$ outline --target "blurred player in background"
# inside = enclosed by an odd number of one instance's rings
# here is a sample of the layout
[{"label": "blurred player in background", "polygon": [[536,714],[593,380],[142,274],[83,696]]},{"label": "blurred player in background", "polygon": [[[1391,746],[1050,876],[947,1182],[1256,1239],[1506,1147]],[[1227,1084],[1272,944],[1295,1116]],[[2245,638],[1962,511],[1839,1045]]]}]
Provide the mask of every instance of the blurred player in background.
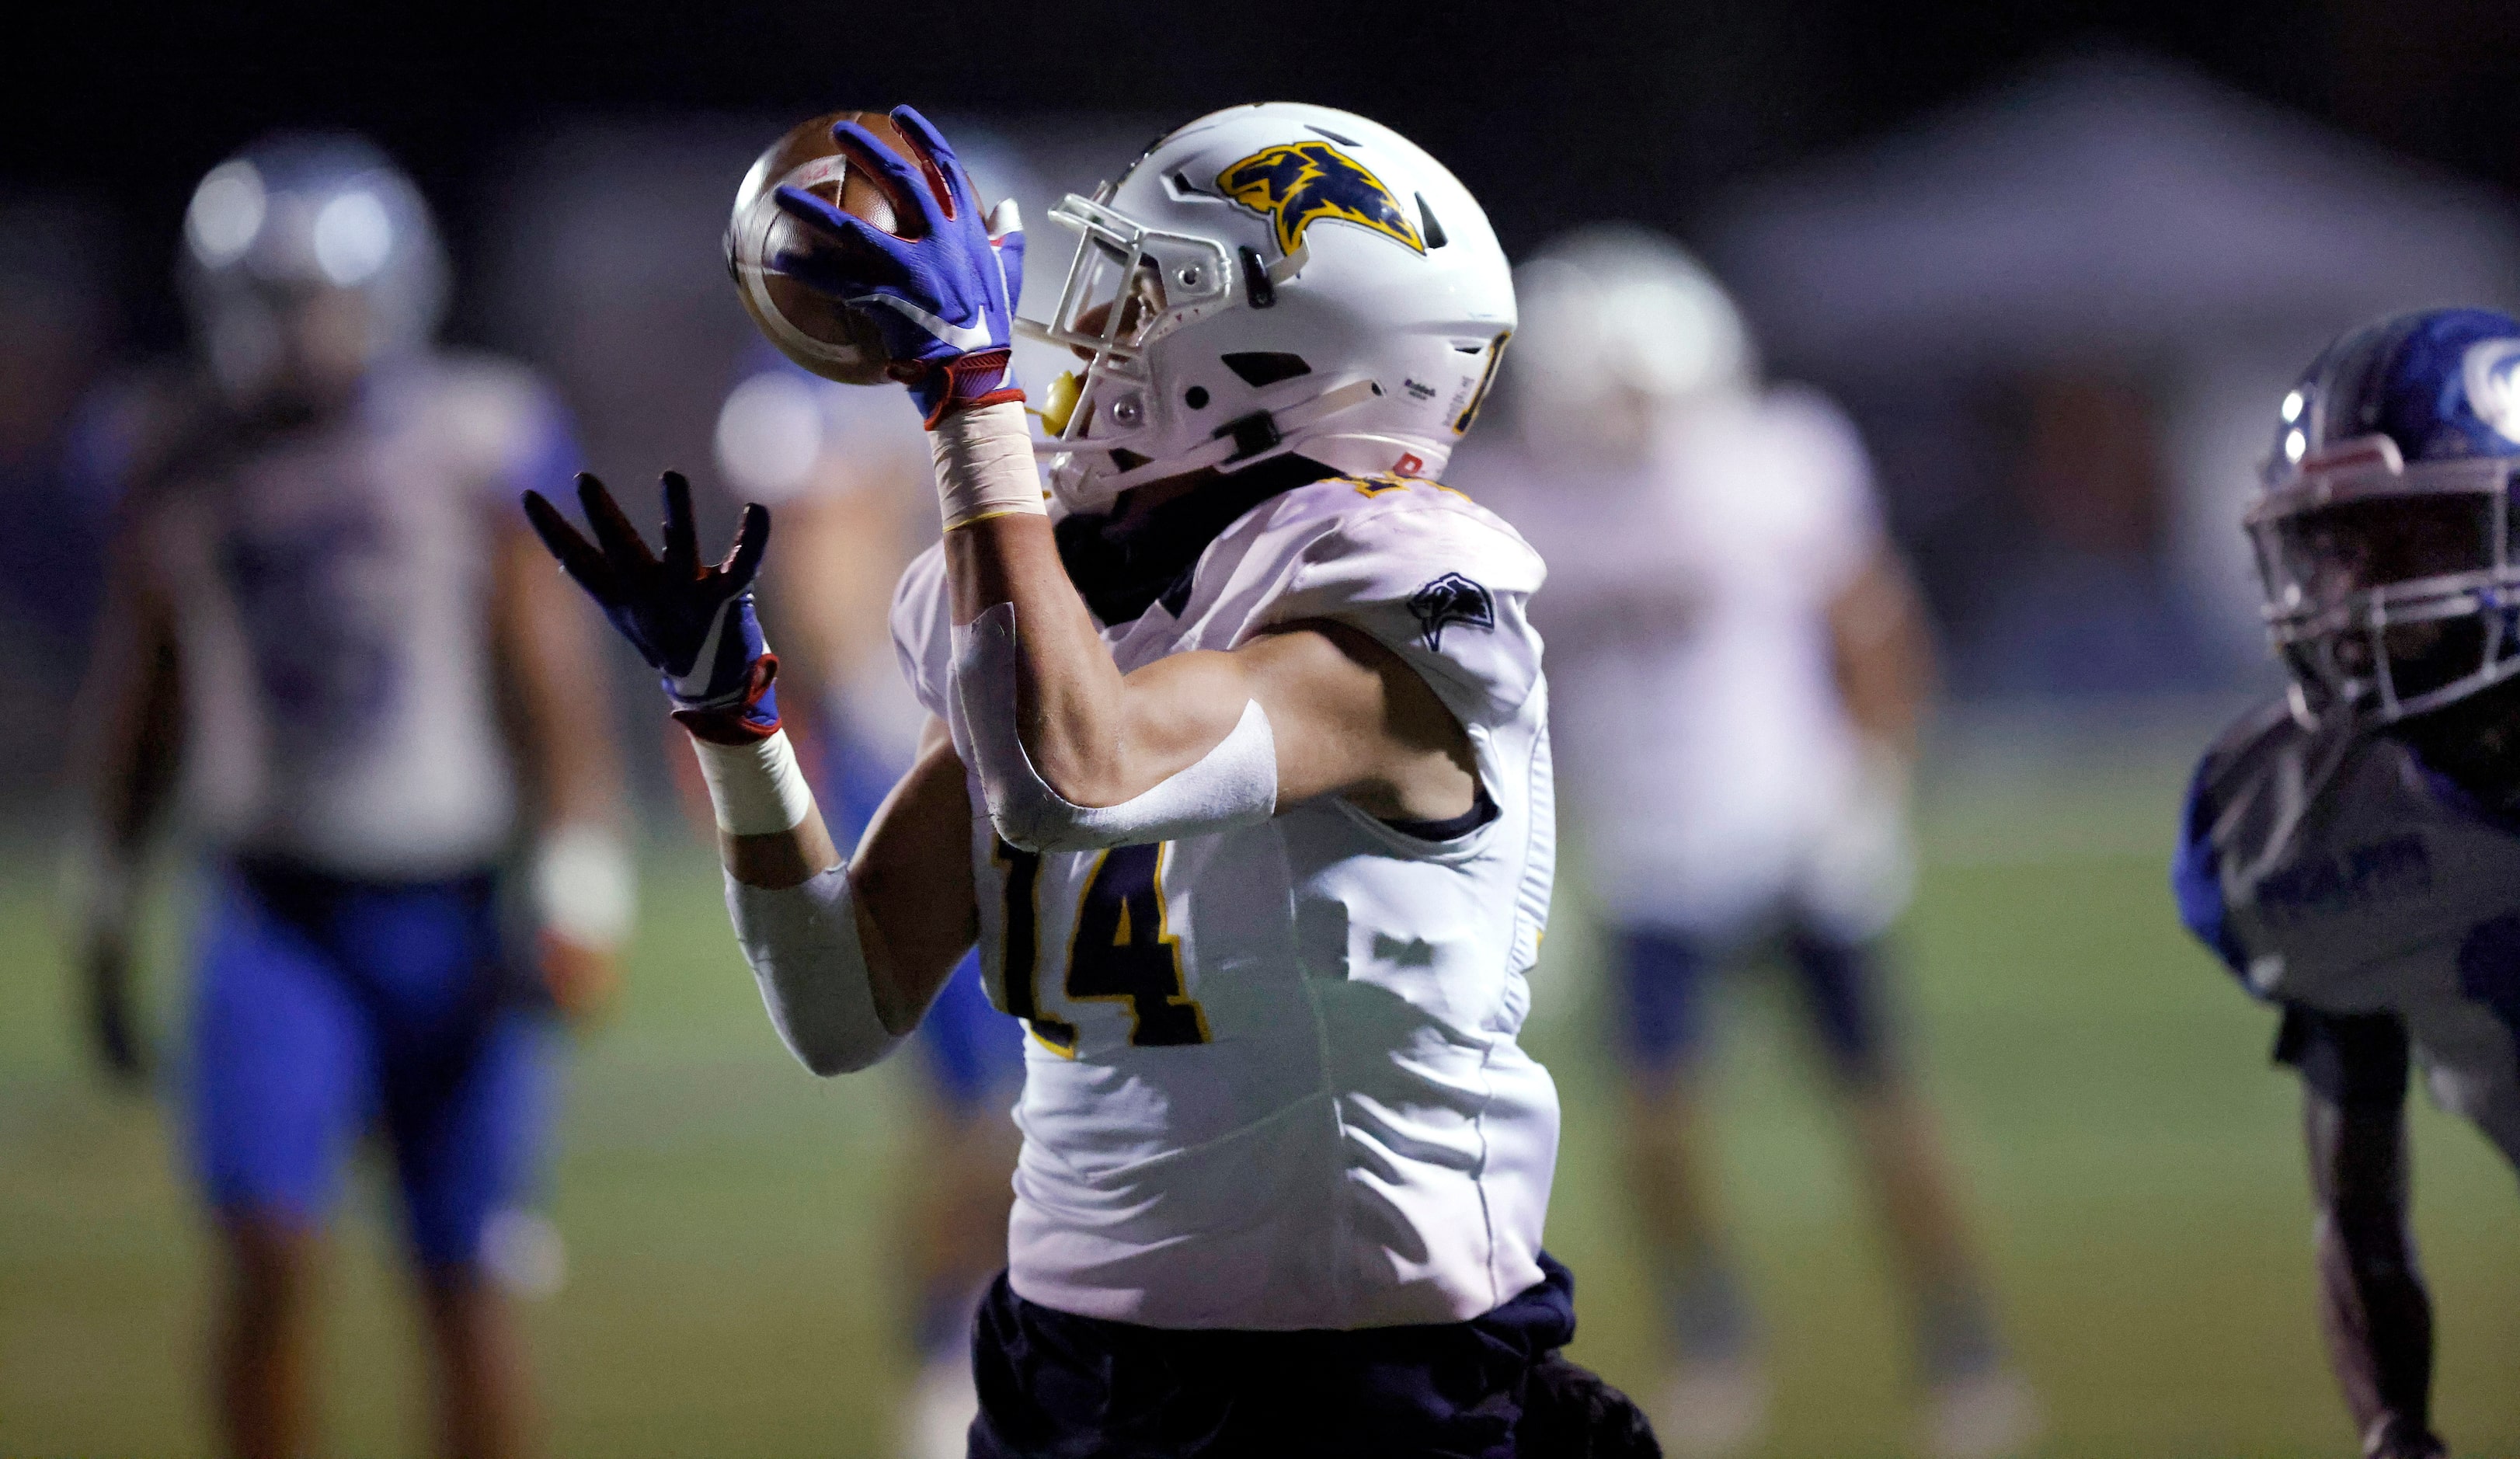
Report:
[{"label": "blurred player in background", "polygon": [[2411,1060],[2422,1064],[2435,1101],[2471,1120],[2520,1167],[2520,558],[2512,536],[2520,450],[2520,320],[2481,309],[2437,309],[2396,316],[2345,334],[2316,360],[2281,403],[2263,490],[2248,514],[2273,645],[2293,681],[2287,695],[2247,713],[2208,751],[2191,783],[2172,882],[2183,921],[2254,993],[2283,1010],[2273,1057],[2302,1076],[2322,1321],[2334,1367],[2368,1459],[2436,1459],[2447,1451],[2430,1428],[2433,1313],[2409,1227],[2410,1170],[2405,1100]]},{"label": "blurred player in background", "polygon": [[[914,758],[924,712],[903,679],[885,626],[893,586],[912,558],[934,537],[927,443],[918,422],[889,392],[840,386],[812,377],[762,345],[720,411],[716,459],[731,489],[779,512],[780,552],[767,562],[769,631],[783,646],[780,674],[788,730],[837,838],[853,844]],[[1017,1138],[1010,1113],[1024,1076],[1021,1027],[989,1004],[973,956],[957,968],[916,1034],[924,1103],[896,1229],[911,1280],[921,1375],[901,1419],[904,1459],[962,1455],[976,1404],[968,1351],[971,1313],[988,1283],[1004,1265]]]},{"label": "blurred player in background", "polygon": [[1594,888],[1611,921],[1618,1045],[1627,1060],[1629,1172],[1663,1289],[1678,1367],[1653,1413],[1658,1434],[1676,1452],[1730,1453],[1755,1441],[1768,1406],[1748,1302],[1723,1234],[1699,1101],[1712,984],[1726,967],[1773,947],[1790,967],[1912,1304],[1938,1454],[1997,1454],[2028,1436],[2029,1399],[2006,1370],[1932,1121],[1902,1067],[1875,945],[1907,902],[1912,879],[1904,802],[1933,671],[1929,634],[1908,577],[1879,522],[1864,452],[1843,416],[1812,391],[1760,388],[1744,326],[1718,285],[1674,245],[1644,232],[1605,227],[1566,238],[1516,271],[1524,317],[1508,372],[1522,446],[1472,463],[1458,479],[1525,532],[1552,569],[1540,621],[1550,641],[1562,782]]},{"label": "blurred player in background", "polygon": [[[229,1452],[291,1457],[313,1451],[310,1382],[320,1245],[348,1156],[372,1127],[390,1147],[434,1365],[438,1450],[478,1457],[533,1448],[524,1355],[499,1278],[554,1281],[548,1228],[527,1214],[553,1111],[549,1010],[583,1016],[605,1002],[632,901],[600,661],[584,610],[520,527],[518,491],[568,478],[576,453],[557,402],[518,367],[430,348],[445,290],[445,262],[422,198],[382,155],[345,135],[288,135],[257,143],[203,177],[186,214],[180,282],[199,344],[197,366],[148,375],[98,410],[93,450],[119,496],[106,632],[87,701],[95,810],[79,915],[93,1032],[110,1071],[136,1080],[149,1064],[132,1003],[131,931],[146,851],[182,782],[216,869],[199,944],[189,1042],[177,1072],[191,1161],[220,1234],[213,1402]],[[526,876],[502,878],[524,831]]]}]

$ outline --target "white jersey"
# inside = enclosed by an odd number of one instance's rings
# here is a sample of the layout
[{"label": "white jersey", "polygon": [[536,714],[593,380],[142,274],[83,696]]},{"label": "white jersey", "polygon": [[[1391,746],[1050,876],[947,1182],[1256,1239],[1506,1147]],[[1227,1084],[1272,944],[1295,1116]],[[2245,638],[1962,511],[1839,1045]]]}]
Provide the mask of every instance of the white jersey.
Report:
[{"label": "white jersey", "polygon": [[[1330,618],[1365,631],[1416,668],[1465,727],[1494,817],[1450,840],[1420,840],[1332,797],[1290,805],[1263,824],[1151,845],[1033,856],[999,843],[971,782],[983,969],[993,999],[1030,1026],[1009,1272],[1019,1296],[1062,1311],[1169,1328],[1342,1329],[1466,1320],[1533,1285],[1559,1123],[1552,1079],[1516,1043],[1550,894],[1554,851],[1545,681],[1525,605],[1544,577],[1542,562],[1511,528],[1457,493],[1425,481],[1334,479],[1298,486],[1252,507],[1207,544],[1185,583],[1103,637],[1124,673],[1179,651],[1231,649],[1276,624]],[[941,552],[931,550],[906,573],[893,616],[897,646],[922,701],[970,743],[947,687],[949,617]]]},{"label": "white jersey", "polygon": [[2259,997],[2336,1014],[2395,1013],[2402,1019],[2438,1103],[2478,1122],[2516,1164],[2520,1161],[2520,828],[2492,816],[2393,739],[2304,729],[2278,701],[2243,718],[2207,753],[2191,787],[2182,844],[2173,873],[2183,918]]},{"label": "white jersey", "polygon": [[177,632],[187,717],[188,800],[202,833],[229,851],[278,857],[340,876],[399,879],[440,876],[482,866],[500,855],[515,812],[512,770],[498,718],[489,631],[496,522],[516,513],[523,485],[557,489],[576,464],[569,435],[553,400],[521,369],[486,360],[431,359],[376,378],[354,410],[320,428],[248,430],[178,391],[141,402],[128,422],[129,528],[147,589],[164,596]]},{"label": "white jersey", "polygon": [[1540,612],[1564,714],[1556,726],[1569,808],[1588,841],[1590,876],[1612,915],[1625,922],[1722,935],[1778,911],[1796,911],[1850,938],[1877,932],[1903,907],[1912,878],[1900,811],[1867,777],[1862,742],[1838,696],[1828,609],[1881,546],[1868,461],[1849,422],[1812,391],[1783,388],[1700,404],[1666,420],[1643,465],[1599,470],[1490,450],[1457,472],[1474,493],[1520,528],[1552,567],[1552,592]]}]

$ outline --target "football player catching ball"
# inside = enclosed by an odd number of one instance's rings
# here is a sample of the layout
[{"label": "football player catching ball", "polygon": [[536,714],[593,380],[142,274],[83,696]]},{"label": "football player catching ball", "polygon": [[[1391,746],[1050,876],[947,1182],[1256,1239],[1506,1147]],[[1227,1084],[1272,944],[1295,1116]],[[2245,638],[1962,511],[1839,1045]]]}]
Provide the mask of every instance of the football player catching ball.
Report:
[{"label": "football player catching ball", "polygon": [[986,214],[948,144],[914,111],[895,112],[907,155],[848,121],[834,133],[910,226],[885,232],[801,190],[776,195],[807,237],[778,266],[875,320],[928,427],[945,537],[904,574],[891,618],[900,660],[931,716],[922,752],[845,860],[794,769],[748,590],[770,536],[754,506],[723,566],[700,563],[681,479],[666,478],[664,552],[653,556],[600,484],[580,482],[593,542],[538,498],[527,507],[557,556],[662,674],[714,794],[735,928],[781,1035],[819,1073],[867,1068],[894,1049],[975,940],[992,997],[1029,1031],[1009,1264],[977,1315],[974,1455],[1652,1453],[1652,1439],[1624,1398],[1556,1355],[1574,1332],[1571,1277],[1539,1248],[1558,1131],[1553,1084],[1517,1044],[1553,868],[1546,687],[1525,609],[1545,570],[1513,529],[1433,479],[1475,414],[1515,315],[1508,267],[1478,204],[1435,160],[1378,123],[1318,107],[1270,103],[1214,113],[1160,139],[1116,182],[1053,211],[1081,236],[1061,296],[1036,331],[1083,362],[1047,392],[1054,524],[1010,360],[1021,237],[1011,207]]}]

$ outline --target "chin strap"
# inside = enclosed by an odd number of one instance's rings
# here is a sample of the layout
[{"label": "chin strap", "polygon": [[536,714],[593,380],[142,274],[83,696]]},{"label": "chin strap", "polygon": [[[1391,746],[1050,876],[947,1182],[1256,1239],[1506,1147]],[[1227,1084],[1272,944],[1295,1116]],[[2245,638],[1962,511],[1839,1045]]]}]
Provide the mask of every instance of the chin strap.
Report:
[{"label": "chin strap", "polygon": [[[1368,402],[1381,394],[1381,387],[1370,378],[1357,378],[1306,400],[1274,412],[1253,412],[1217,428],[1208,440],[1187,452],[1098,478],[1099,486],[1114,493],[1148,482],[1211,468],[1235,471],[1300,446],[1298,435],[1331,417]],[[1131,447],[1126,440],[1104,442],[1088,439],[1036,441],[1034,451],[1040,455],[1086,454],[1108,456]]]}]

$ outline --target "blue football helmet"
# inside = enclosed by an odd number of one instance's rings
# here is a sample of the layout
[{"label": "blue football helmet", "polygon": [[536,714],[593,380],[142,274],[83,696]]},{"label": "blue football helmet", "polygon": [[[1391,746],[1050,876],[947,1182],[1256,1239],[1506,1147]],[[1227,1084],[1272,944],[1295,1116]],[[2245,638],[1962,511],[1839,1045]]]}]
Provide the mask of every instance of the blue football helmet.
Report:
[{"label": "blue football helmet", "polygon": [[447,294],[445,253],[425,202],[411,180],[383,153],[354,134],[279,133],[257,141],[210,169],[198,184],[187,212],[177,279],[202,350],[218,383],[239,396],[254,395],[292,362],[292,331],[305,327],[308,301],[326,296],[355,296],[364,318],[339,366],[358,370],[425,345],[436,327]]},{"label": "blue football helmet", "polygon": [[2308,723],[2343,719],[2372,729],[2440,708],[2520,672],[2520,563],[2512,541],[2511,484],[2520,463],[2520,320],[2490,310],[2458,308],[2403,313],[2350,332],[2325,349],[2283,399],[2263,488],[2245,516],[2265,589],[2270,641],[2291,676],[2295,712]]}]

